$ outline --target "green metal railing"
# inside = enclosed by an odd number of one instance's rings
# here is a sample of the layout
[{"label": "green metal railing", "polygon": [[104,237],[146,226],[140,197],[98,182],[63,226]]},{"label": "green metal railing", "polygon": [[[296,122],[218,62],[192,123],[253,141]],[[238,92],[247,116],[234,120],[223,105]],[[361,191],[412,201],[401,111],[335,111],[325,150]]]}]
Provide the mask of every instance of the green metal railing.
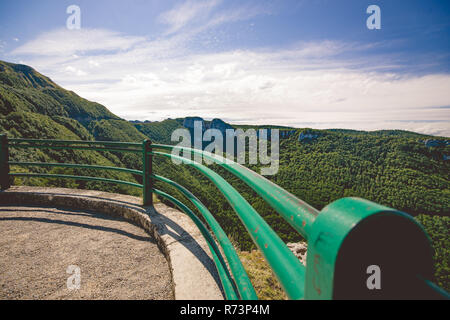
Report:
[{"label": "green metal railing", "polygon": [[[277,185],[243,166],[222,157],[196,149],[151,143],[148,139],[141,143],[94,141],[42,140],[34,139],[9,139],[4,135],[0,135],[0,182],[2,191],[9,188],[14,177],[36,177],[84,180],[128,185],[143,189],[143,205],[151,206],[153,193],[171,202],[188,215],[198,227],[208,244],[227,299],[258,299],[255,290],[233,246],[221,226],[204,204],[186,188],[167,178],[154,174],[152,170],[152,160],[154,156],[172,159],[194,168],[207,177],[220,191],[231,206],[279,280],[289,299],[392,298],[448,298],[448,294],[430,281],[433,277],[433,252],[428,238],[422,227],[410,216],[402,212],[360,198],[343,198],[328,205],[320,212]],[[214,162],[242,180],[269,204],[286,221],[309,242],[306,268],[295,256],[276,233],[250,204],[225,179],[205,165],[177,154],[182,151],[186,154],[193,154]],[[138,153],[142,155],[142,170],[106,166],[60,163],[22,162],[9,160],[9,148],[31,148],[61,150],[87,150]],[[142,183],[88,176],[40,173],[10,172],[10,165],[29,167],[58,167],[118,171],[140,176]],[[174,186],[196,207],[206,222],[207,227],[192,210],[181,201],[153,186],[155,180]],[[373,288],[367,283],[371,275],[366,272],[371,265],[377,265],[381,271],[382,288]]]}]

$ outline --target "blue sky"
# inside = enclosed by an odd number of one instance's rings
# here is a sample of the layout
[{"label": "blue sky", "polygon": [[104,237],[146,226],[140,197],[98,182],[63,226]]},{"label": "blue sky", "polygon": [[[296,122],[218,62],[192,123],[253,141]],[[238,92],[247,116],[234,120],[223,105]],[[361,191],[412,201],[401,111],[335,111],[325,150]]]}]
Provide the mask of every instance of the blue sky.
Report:
[{"label": "blue sky", "polygon": [[[332,0],[262,1],[207,0],[197,1],[16,1],[0,1],[0,60],[28,64],[68,89],[73,90],[83,97],[102,103],[115,113],[127,119],[156,120],[172,117],[199,115],[208,119],[218,117],[233,123],[265,123],[319,128],[388,129],[404,129],[433,134],[450,136],[450,59],[449,55],[450,15],[450,1],[400,0],[394,1]],[[366,26],[366,8],[373,3],[381,8],[381,30],[369,30]],[[81,8],[81,30],[68,30],[66,8],[73,3]]]}]

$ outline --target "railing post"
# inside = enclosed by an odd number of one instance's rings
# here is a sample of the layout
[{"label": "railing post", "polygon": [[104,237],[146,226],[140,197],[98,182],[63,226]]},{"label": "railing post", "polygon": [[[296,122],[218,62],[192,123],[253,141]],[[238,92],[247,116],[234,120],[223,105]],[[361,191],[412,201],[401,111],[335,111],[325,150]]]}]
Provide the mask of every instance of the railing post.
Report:
[{"label": "railing post", "polygon": [[153,205],[152,193],[153,183],[151,176],[152,174],[152,157],[149,153],[151,150],[151,144],[152,144],[151,140],[144,140],[143,145],[143,183],[143,206],[149,206]]},{"label": "railing post", "polygon": [[11,184],[10,178],[9,175],[9,155],[8,142],[7,135],[5,134],[1,134],[0,137],[0,188],[1,190],[5,190],[9,188]]},{"label": "railing post", "polygon": [[433,249],[426,233],[413,217],[405,213],[362,199],[351,197],[337,200],[323,208],[312,225],[311,234],[308,238],[308,246],[306,274],[305,299],[414,299],[441,299],[445,295],[433,289],[424,279],[433,279]]}]

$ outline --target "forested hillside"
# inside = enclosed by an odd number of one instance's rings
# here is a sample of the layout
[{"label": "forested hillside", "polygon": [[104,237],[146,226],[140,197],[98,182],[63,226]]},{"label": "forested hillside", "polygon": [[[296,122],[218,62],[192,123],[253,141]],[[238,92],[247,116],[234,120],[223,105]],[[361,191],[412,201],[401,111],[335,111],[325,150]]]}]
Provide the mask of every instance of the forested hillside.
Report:
[{"label": "forested hillside", "polygon": [[[0,61],[0,131],[7,134],[10,138],[15,137],[49,139],[86,140],[141,141],[147,137],[139,132],[133,125],[111,113],[108,109],[101,105],[82,98],[72,92],[62,88],[30,67]],[[110,165],[140,167],[140,157],[136,155],[89,151],[56,151],[37,149],[32,152],[12,149],[10,153],[13,160],[28,161],[65,162]],[[16,178],[16,184],[24,183],[34,185],[64,186],[96,189],[140,195],[140,190],[126,186],[106,185],[95,182],[58,180],[52,179],[25,179]],[[93,172],[86,170],[55,168],[51,169],[37,168],[30,168],[34,173],[49,170],[50,173],[63,172],[69,174],[97,175],[109,178],[135,181],[135,177],[124,173],[99,171]],[[20,167],[12,167],[13,171],[25,171]]]},{"label": "forested hillside", "polygon": [[167,119],[163,121],[159,122],[136,123],[135,126],[139,131],[151,139],[152,141],[165,144],[172,144],[171,139],[171,135],[174,130],[178,128],[182,128],[183,123],[183,119]]},{"label": "forested hillside", "polygon": [[[348,130],[328,130],[296,129],[295,133],[280,142],[280,168],[277,174],[268,178],[318,209],[339,198],[347,196],[359,196],[410,213],[422,222],[432,239],[436,252],[437,283],[450,290],[450,242],[449,238],[450,186],[449,138],[432,137],[404,131],[386,131],[368,132]],[[170,136],[174,129],[182,127],[184,119],[170,119],[159,122],[132,123],[117,117],[100,104],[88,101],[60,87],[49,79],[27,66],[0,62],[0,132],[8,133],[8,137],[19,137],[48,139],[130,141],[141,142],[147,138],[159,143],[171,143]],[[154,157],[154,172],[176,181],[189,189],[200,198],[215,216],[227,233],[241,249],[248,250],[253,246],[238,218],[218,190],[199,173],[186,166],[174,166],[170,161]],[[12,160],[100,164],[134,168],[141,168],[141,155],[88,151],[52,151],[42,149],[31,152],[22,150],[11,150]],[[247,186],[220,168],[214,165],[215,170],[235,186],[285,241],[297,241],[301,238],[269,207]],[[59,186],[94,189],[131,194],[139,196],[142,191],[132,187],[82,181],[35,179],[16,179],[15,184]],[[55,168],[31,168],[35,171],[90,175],[140,182],[141,178],[124,173]],[[170,187],[157,183],[157,188],[168,191],[183,200],[182,195]],[[298,141],[302,134],[314,137]],[[12,167],[12,171],[24,171],[22,167]],[[259,166],[249,166],[259,173]],[[257,126],[238,126],[245,129]]]},{"label": "forested hillside", "polygon": [[[413,215],[424,225],[435,246],[437,275],[441,286],[450,289],[449,263],[450,259],[450,241],[449,237],[450,219],[450,183],[449,178],[450,162],[443,159],[450,153],[449,146],[427,147],[425,144],[429,137],[409,132],[390,131],[376,132],[362,132],[331,130],[298,129],[296,133],[280,143],[280,168],[278,174],[266,177],[318,209],[341,197],[354,196],[365,198],[387,206],[401,210]],[[156,170],[188,187],[209,207],[226,231],[243,250],[251,250],[254,246],[238,218],[216,188],[211,185],[205,177],[189,168],[179,166],[174,173],[172,164],[164,162],[157,165]],[[246,185],[218,166],[213,168],[227,179],[255,208],[286,242],[295,242],[300,240],[299,236],[286,222]],[[299,142],[297,137],[303,132],[314,133],[316,139]],[[259,166],[248,166],[259,173]],[[170,188],[158,183],[159,188]],[[171,193],[177,193],[176,189],[171,189]],[[449,139],[439,138],[443,141]],[[182,198],[181,194],[176,195]]]}]

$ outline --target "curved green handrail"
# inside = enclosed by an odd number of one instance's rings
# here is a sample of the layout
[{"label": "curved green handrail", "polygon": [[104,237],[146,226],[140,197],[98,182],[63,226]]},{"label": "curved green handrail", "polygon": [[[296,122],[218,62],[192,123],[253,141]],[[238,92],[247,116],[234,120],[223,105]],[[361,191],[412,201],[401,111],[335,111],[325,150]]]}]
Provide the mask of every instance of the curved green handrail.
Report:
[{"label": "curved green handrail", "polygon": [[101,147],[79,146],[62,146],[48,145],[28,144],[11,144],[12,147],[19,148],[30,148],[43,149],[66,150],[82,150],[105,151],[109,151],[130,152],[135,152],[140,153],[143,151],[140,149],[133,149],[114,147],[115,148],[107,147]]},{"label": "curved green handrail", "polygon": [[[205,205],[186,188],[171,180],[151,173],[152,155],[158,155],[174,159],[197,169],[214,183],[230,204],[278,278],[284,290],[291,299],[311,298],[316,291],[320,295],[327,290],[331,293],[320,297],[329,298],[334,289],[333,279],[335,275],[332,269],[333,259],[337,256],[339,248],[334,248],[330,255],[330,244],[336,245],[336,231],[350,232],[356,225],[347,219],[353,214],[360,218],[370,210],[365,205],[357,210],[352,206],[348,206],[333,215],[325,212],[328,207],[322,210],[317,220],[318,211],[282,188],[247,168],[229,159],[202,150],[178,146],[154,144],[147,140],[141,143],[102,141],[21,139],[8,139],[3,133],[0,137],[0,183],[2,191],[10,187],[9,176],[58,178],[104,182],[127,185],[144,189],[144,205],[152,204],[152,192],[170,201],[189,216],[200,230],[208,245],[227,299],[257,299],[254,289],[233,246],[220,225]],[[184,151],[211,160],[236,176],[247,184],[301,234],[310,241],[308,249],[308,274],[305,274],[305,268],[277,235],[251,205],[226,181],[218,174],[200,163],[179,156],[172,151]],[[9,160],[8,146],[16,148],[43,148],[48,149],[109,151],[116,152],[137,152],[143,155],[143,171],[117,167],[63,163],[19,162]],[[11,173],[8,165],[26,166],[61,167],[106,170],[114,170],[142,176],[143,184],[127,181],[87,176],[39,173]],[[181,201],[166,193],[152,187],[154,180],[158,180],[173,186],[183,194],[200,212],[213,234],[207,228],[195,213]],[[448,293],[437,287],[429,280],[422,277],[421,281],[439,295],[448,299]],[[213,236],[214,234],[228,262],[226,262]],[[169,151],[172,153],[149,152],[154,149]],[[323,227],[323,221],[327,221],[328,225]]]},{"label": "curved green handrail", "polygon": [[200,212],[215,235],[224,252],[235,280],[241,298],[247,300],[256,300],[258,298],[251,282],[232,244],[224,231],[212,214],[200,200],[188,190],[184,187],[169,179],[158,175],[153,174],[152,177],[157,180],[164,182],[174,187],[185,195],[197,208]]},{"label": "curved green handrail", "polygon": [[69,175],[59,174],[55,174],[33,173],[11,173],[8,175],[13,176],[24,177],[28,177],[32,178],[32,177],[55,178],[61,178],[78,180],[95,181],[106,182],[111,183],[122,184],[140,188],[144,187],[140,184],[127,181],[112,179],[102,178],[98,177],[82,176]]},{"label": "curved green handrail", "polygon": [[237,294],[233,285],[233,281],[231,276],[228,271],[227,267],[219,250],[214,240],[210,234],[207,229],[197,216],[185,205],[179,200],[164,192],[157,189],[153,188],[153,192],[161,197],[165,198],[173,203],[184,212],[192,219],[199,229],[206,240],[211,252],[214,261],[219,274],[220,279],[226,295],[227,299],[232,300],[237,300],[238,298]]},{"label": "curved green handrail", "polygon": [[127,146],[131,146],[140,147],[142,143],[128,142],[106,141],[99,141],[77,140],[68,140],[38,139],[34,139],[14,138],[8,138],[8,141],[15,143],[41,143],[50,144],[54,143],[61,144],[75,144],[104,145]]},{"label": "curved green handrail", "polygon": [[289,298],[294,299],[302,299],[304,296],[305,272],[305,267],[300,263],[298,259],[289,249],[276,233],[248,202],[225,180],[219,175],[205,166],[189,159],[167,153],[155,152],[150,152],[150,154],[163,156],[180,161],[197,169],[213,182],[225,197],[244,225],[251,237],[253,241],[261,251],[277,277]]},{"label": "curved green handrail", "polygon": [[29,162],[24,162],[10,161],[8,162],[10,165],[25,166],[39,166],[60,167],[77,168],[88,169],[111,170],[129,173],[134,174],[141,175],[144,173],[140,170],[137,170],[125,168],[117,167],[106,166],[86,165],[79,164],[57,163],[51,163]]},{"label": "curved green handrail", "polygon": [[255,191],[273,208],[298,232],[307,240],[312,224],[319,212],[314,208],[264,177],[259,175],[253,171],[233,161],[211,153],[191,148],[176,146],[157,144],[152,144],[153,149],[171,150],[176,149],[201,155],[213,161],[242,180]]}]

